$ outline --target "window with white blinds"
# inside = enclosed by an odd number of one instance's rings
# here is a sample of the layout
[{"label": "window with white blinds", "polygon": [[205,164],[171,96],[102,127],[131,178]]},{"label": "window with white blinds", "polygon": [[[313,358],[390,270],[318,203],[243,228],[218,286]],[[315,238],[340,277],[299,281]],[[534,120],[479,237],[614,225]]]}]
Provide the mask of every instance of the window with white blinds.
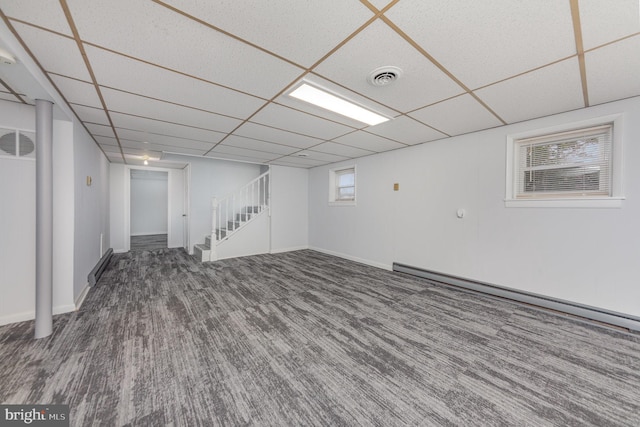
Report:
[{"label": "window with white blinds", "polygon": [[354,165],[349,167],[343,167],[330,170],[329,181],[329,202],[331,205],[354,206],[356,198],[356,170]]},{"label": "window with white blinds", "polygon": [[515,157],[513,186],[515,199],[583,198],[592,197],[611,197],[612,167],[613,123],[535,137],[514,140]]},{"label": "window with white blinds", "polygon": [[339,170],[335,172],[336,176],[335,180],[336,182],[336,201],[353,201],[355,198],[355,170],[352,168],[347,169]]}]

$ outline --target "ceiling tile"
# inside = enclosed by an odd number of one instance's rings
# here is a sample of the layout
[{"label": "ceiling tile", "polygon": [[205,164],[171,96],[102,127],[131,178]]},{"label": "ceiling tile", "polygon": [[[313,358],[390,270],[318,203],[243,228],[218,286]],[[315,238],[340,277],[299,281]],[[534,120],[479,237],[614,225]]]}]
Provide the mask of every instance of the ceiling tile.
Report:
[{"label": "ceiling tile", "polygon": [[367,131],[399,142],[411,145],[422,143],[446,137],[447,136],[413,119],[406,116],[402,116],[390,121],[368,128]]},{"label": "ceiling tile", "polygon": [[86,81],[92,81],[81,54],[74,40],[26,25],[14,22],[14,27],[45,70],[51,72]]},{"label": "ceiling tile", "polygon": [[114,151],[114,147],[116,147],[116,149],[119,153],[119,150],[117,150],[118,146],[118,141],[114,138],[116,137],[110,138],[112,137],[98,136],[94,136],[96,140],[100,145],[101,146],[107,146],[111,147],[104,150],[110,151]]},{"label": "ceiling tile", "polygon": [[221,115],[185,107],[140,96],[129,93],[106,88],[102,88],[101,90],[107,106],[110,111],[114,111],[151,118],[159,120],[212,130],[222,132],[228,132],[236,128],[241,122],[240,120]]},{"label": "ceiling tile", "polygon": [[[203,156],[206,150],[193,149],[189,148],[180,148],[178,149],[175,147],[161,145],[149,144],[149,146],[142,148],[145,152],[152,153],[160,152],[161,153],[177,153],[182,155],[199,156]],[[123,149],[128,149],[130,144],[132,147],[130,148],[135,148],[133,142],[125,140],[120,141],[123,145]]]},{"label": "ceiling tile", "polygon": [[[81,39],[138,58],[236,89],[270,98],[302,73],[301,69],[172,11],[153,2],[132,2],[128,0],[113,0],[101,2],[88,2],[84,0],[67,0]],[[154,25],[140,25],[141,22],[152,22]],[[246,26],[247,21],[245,16],[241,22]],[[118,9],[123,13],[112,13]]]},{"label": "ceiling tile", "polygon": [[271,143],[250,138],[247,138],[234,135],[230,135],[221,143],[224,145],[267,152],[283,155],[291,154],[291,153],[299,151],[299,148],[283,145]]},{"label": "ceiling tile", "polygon": [[299,148],[307,148],[322,142],[322,139],[315,138],[281,130],[255,123],[247,122],[234,131],[234,134],[245,137],[252,138]]},{"label": "ceiling tile", "polygon": [[470,95],[465,94],[413,112],[410,116],[449,135],[456,135],[502,125],[498,119]]},{"label": "ceiling tile", "polygon": [[115,138],[111,125],[102,125],[87,123],[83,123],[86,127],[93,136],[103,136],[108,137]]},{"label": "ceiling tile", "polygon": [[210,158],[228,160],[243,162],[263,164],[268,163],[263,160],[258,158],[250,157],[234,154],[225,153],[219,152],[210,152],[204,157]]},{"label": "ceiling tile", "polygon": [[247,149],[226,145],[220,144],[208,153],[209,156],[219,154],[228,154],[242,156],[260,160],[265,161],[272,160],[281,157],[281,154],[271,153]]},{"label": "ceiling tile", "polygon": [[179,138],[163,135],[154,134],[146,132],[136,131],[127,129],[117,128],[116,129],[119,139],[127,139],[133,141],[151,144],[161,145],[169,147],[198,149],[204,152],[210,149],[215,145],[212,143],[189,139]]},{"label": "ceiling tile", "polygon": [[68,24],[64,12],[60,6],[59,2],[53,2],[49,0],[31,0],[27,1],[2,1],[2,12],[10,18],[14,18],[70,36],[73,36]]},{"label": "ceiling tile", "polygon": [[270,161],[269,164],[272,165],[282,166],[289,167],[305,169],[307,169],[317,166],[315,165],[307,165],[295,164],[290,162],[279,160],[275,160],[277,161]]},{"label": "ceiling tile", "polygon": [[570,59],[476,91],[477,95],[505,121],[511,123],[584,107],[580,74],[577,58]]},{"label": "ceiling tile", "polygon": [[[119,141],[123,149],[133,149],[137,152],[141,151],[146,153],[159,152],[180,152],[181,154],[192,155],[202,155],[209,150],[201,149],[169,146],[160,144],[151,144],[153,143],[146,144],[136,141],[120,137]],[[106,146],[117,146],[117,141],[113,138],[99,137],[99,143]]]},{"label": "ceiling tile", "polygon": [[20,102],[13,94],[6,92],[0,92],[0,99],[16,102]]},{"label": "ceiling tile", "polygon": [[218,142],[224,137],[223,133],[205,130],[151,119],[111,112],[110,114],[114,123],[117,128],[122,128],[135,130],[157,134],[189,139],[207,142],[212,144]]},{"label": "ceiling tile", "polygon": [[575,43],[569,1],[547,0],[525,1],[499,0],[470,2],[466,0],[451,0],[444,2],[417,0],[403,0],[389,10],[387,16],[456,77],[471,89],[485,85],[575,54]]},{"label": "ceiling tile", "polygon": [[256,114],[250,121],[271,126],[284,130],[305,134],[309,136],[325,139],[331,139],[349,132],[353,130],[352,128],[282,106],[274,104],[270,104]]},{"label": "ceiling tile", "polygon": [[162,152],[160,151],[156,151],[140,149],[132,148],[125,148],[124,146],[122,151],[126,154],[130,154],[136,156],[144,156],[146,155],[153,158],[158,159],[162,156]]},{"label": "ceiling tile", "polygon": [[336,162],[346,160],[350,157],[336,155],[327,153],[310,150],[301,151],[290,157],[298,157],[306,159],[315,161],[330,162]]},{"label": "ceiling tile", "polygon": [[388,5],[388,4],[392,2],[389,0],[369,0],[369,4],[370,3],[379,10],[381,10]]},{"label": "ceiling tile", "polygon": [[168,3],[215,26],[235,34],[246,40],[307,67],[313,64],[373,16],[371,12],[359,2],[335,0],[318,2],[299,2],[287,0],[273,0],[265,2],[247,0],[223,2],[212,2],[197,0],[169,0]]},{"label": "ceiling tile", "polygon": [[279,164],[283,164],[296,166],[307,167],[311,167],[318,166],[330,163],[329,161],[322,161],[315,159],[307,157],[287,156],[276,160],[271,163]]},{"label": "ceiling tile", "polygon": [[70,104],[71,108],[76,112],[81,121],[86,122],[106,125],[110,124],[106,114],[102,108],[98,108],[90,107],[74,104]]},{"label": "ceiling tile", "polygon": [[290,168],[309,169],[314,167],[316,166],[302,165],[301,165],[284,161],[280,160],[274,160],[268,163],[271,165],[278,166],[284,166]]},{"label": "ceiling tile", "polygon": [[312,147],[312,151],[325,153],[351,158],[366,156],[375,153],[372,151],[365,150],[358,148],[354,147],[333,142],[326,142]]},{"label": "ceiling tile", "polygon": [[101,146],[106,155],[110,162],[115,163],[124,163],[124,160],[121,155],[119,151],[117,152],[112,152],[105,150],[105,147]]},{"label": "ceiling tile", "polygon": [[[342,47],[334,54],[318,66],[314,71],[376,101],[402,112],[406,112],[462,93],[463,89],[453,81],[382,21],[376,21]],[[403,71],[401,77],[390,85],[381,87],[370,84],[367,79],[370,72],[382,66],[397,66]]]},{"label": "ceiling tile", "polygon": [[589,98],[589,103],[593,105],[628,97],[640,95],[640,35],[608,46],[586,53],[585,58]]},{"label": "ceiling tile", "polygon": [[579,4],[580,12],[580,21],[582,30],[583,48],[587,50],[624,37],[635,33],[640,32],[640,3],[636,0],[615,0],[615,6],[610,1],[594,0],[580,0]]},{"label": "ceiling tile", "polygon": [[334,139],[335,142],[362,149],[378,152],[382,152],[405,147],[406,145],[363,131],[357,131]]},{"label": "ceiling tile", "polygon": [[193,107],[216,113],[242,118],[247,117],[264,104],[263,100],[179,74],[100,49],[87,46],[86,51],[98,82],[101,86],[105,86],[179,104]]},{"label": "ceiling tile", "polygon": [[93,84],[77,80],[50,74],[51,79],[62,93],[68,102],[78,104],[99,108],[103,108]]}]

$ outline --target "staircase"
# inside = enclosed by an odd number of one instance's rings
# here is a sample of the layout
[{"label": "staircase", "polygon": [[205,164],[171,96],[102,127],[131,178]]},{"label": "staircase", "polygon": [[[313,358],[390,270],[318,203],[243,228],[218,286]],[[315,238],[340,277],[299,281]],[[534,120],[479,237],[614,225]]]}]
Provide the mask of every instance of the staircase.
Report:
[{"label": "staircase", "polygon": [[213,197],[212,202],[212,229],[211,234],[206,236],[204,243],[194,245],[194,256],[202,262],[218,260],[216,247],[231,238],[251,222],[267,212],[269,208],[269,170],[250,182],[235,192],[220,199]]}]

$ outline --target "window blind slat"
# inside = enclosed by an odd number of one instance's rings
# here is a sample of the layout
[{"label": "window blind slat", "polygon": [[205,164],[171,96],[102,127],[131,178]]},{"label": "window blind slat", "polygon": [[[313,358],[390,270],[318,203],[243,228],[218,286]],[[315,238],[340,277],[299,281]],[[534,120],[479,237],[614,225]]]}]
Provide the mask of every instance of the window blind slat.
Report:
[{"label": "window blind slat", "polygon": [[517,153],[518,158],[516,180],[517,197],[530,198],[536,195],[562,194],[591,195],[610,195],[611,166],[612,124],[590,128],[516,141]]}]

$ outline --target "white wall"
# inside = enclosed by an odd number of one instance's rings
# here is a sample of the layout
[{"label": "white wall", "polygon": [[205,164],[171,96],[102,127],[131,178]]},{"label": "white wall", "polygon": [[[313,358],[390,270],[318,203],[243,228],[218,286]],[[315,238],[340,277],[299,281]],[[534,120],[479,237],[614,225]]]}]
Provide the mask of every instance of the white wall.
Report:
[{"label": "white wall", "polygon": [[[328,207],[328,170],[336,165],[315,168],[310,171],[309,194],[309,246],[388,268],[394,261],[432,270],[629,314],[640,317],[640,264],[637,260],[640,253],[640,169],[636,166],[640,155],[640,97],[442,140],[339,164],[357,164],[357,207]],[[624,156],[624,200],[622,208],[605,209],[583,208],[510,208],[504,207],[505,183],[506,135],[618,113],[624,113],[622,133]],[[463,220],[456,217],[457,208],[464,208],[467,214]],[[400,183],[400,192],[392,191],[395,182]]]},{"label": "white wall", "polygon": [[151,177],[141,177],[131,176],[130,189],[130,232],[132,236],[141,235],[166,234],[168,230],[168,172],[163,172]]},{"label": "white wall", "polygon": [[[88,274],[95,266],[103,254],[101,250],[101,238],[103,252],[110,247],[109,243],[109,163],[107,159],[84,128],[74,118],[74,156],[75,202],[74,277],[74,298],[78,298],[88,284]],[[86,176],[91,176],[92,182],[89,187],[86,182]]]},{"label": "white wall", "polygon": [[[31,160],[0,157],[0,324],[4,324],[33,318],[35,303],[35,162]],[[33,131],[35,127],[35,109],[31,106],[0,100],[0,128],[14,128]]]},{"label": "white wall", "polygon": [[273,253],[308,248],[308,170],[274,165],[270,171],[271,187],[270,201],[271,205],[271,252]]},{"label": "white wall", "polygon": [[125,215],[129,215],[125,208],[126,205],[125,200],[125,174],[129,172],[124,164],[111,163],[109,176],[110,188],[109,196],[110,202],[109,206],[110,218],[110,238],[111,246],[115,252],[124,252],[126,247],[126,241],[128,237],[125,232]]},{"label": "white wall", "polygon": [[[35,306],[35,161],[30,160],[8,159],[0,157],[0,296],[0,325],[33,318]],[[3,121],[2,125],[6,126],[7,122]]]},{"label": "white wall", "polygon": [[[53,314],[75,310],[75,303],[87,284],[87,275],[101,256],[99,244],[101,233],[106,236],[104,248],[109,248],[109,234],[107,160],[81,126],[71,121],[54,119],[53,127]],[[0,291],[2,295],[0,306],[0,324],[30,319],[34,318],[35,300],[35,164],[33,160],[0,159],[0,272]],[[16,128],[33,131],[35,127],[35,109],[31,106],[0,100],[0,127]],[[87,174],[93,175],[93,186],[84,189]]]},{"label": "white wall", "polygon": [[75,307],[74,284],[75,206],[74,167],[72,160],[74,156],[74,144],[73,125],[71,121],[53,120],[53,139],[54,143],[52,155],[53,159],[53,258],[53,299],[54,313],[72,311]]}]

